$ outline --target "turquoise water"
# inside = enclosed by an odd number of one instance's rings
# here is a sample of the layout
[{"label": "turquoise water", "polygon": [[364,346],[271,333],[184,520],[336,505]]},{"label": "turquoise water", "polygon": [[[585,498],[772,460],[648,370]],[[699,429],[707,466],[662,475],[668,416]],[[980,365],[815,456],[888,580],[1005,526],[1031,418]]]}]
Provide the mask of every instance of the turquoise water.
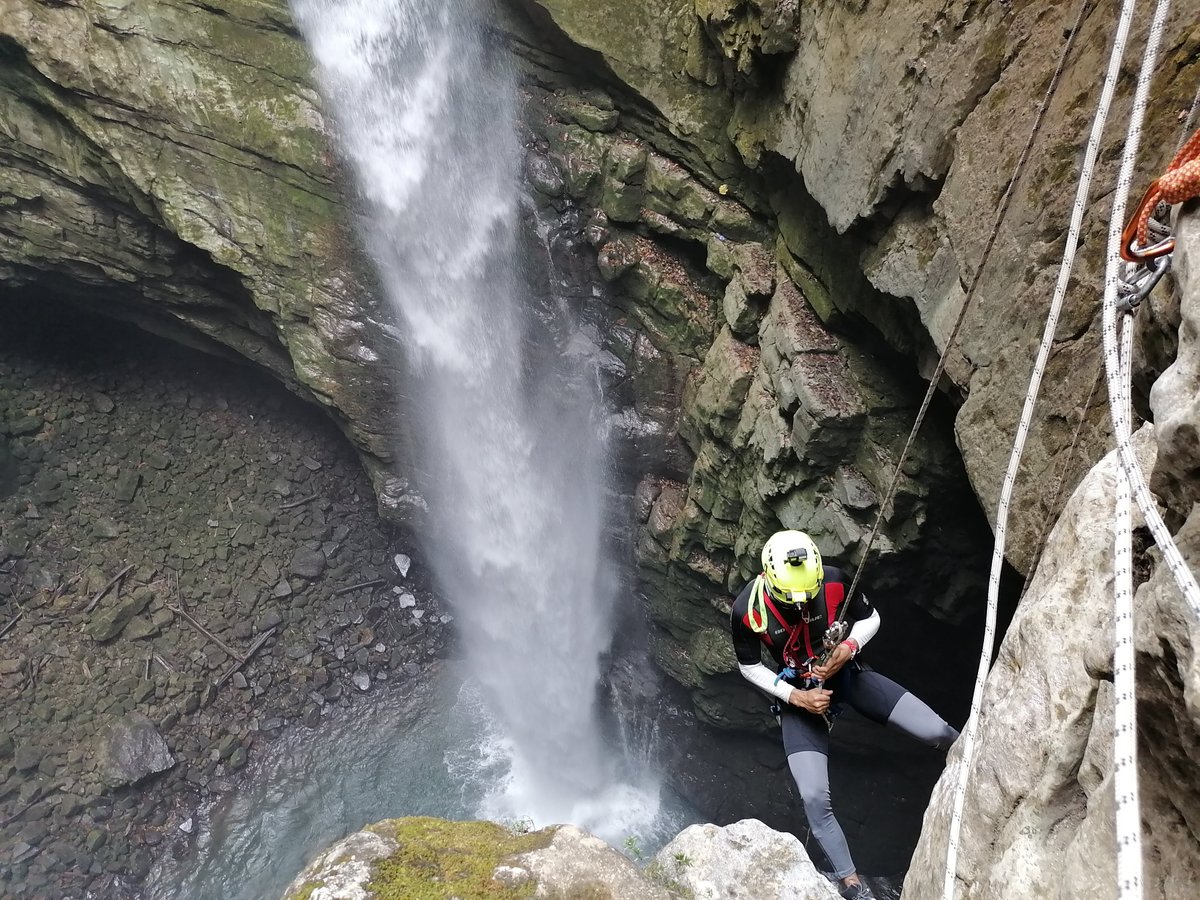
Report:
[{"label": "turquoise water", "polygon": [[[143,895],[151,900],[254,900],[279,897],[310,859],[341,837],[380,819],[412,815],[465,819],[485,817],[498,792],[508,798],[512,757],[484,710],[479,692],[445,677],[424,687],[394,686],[355,709],[332,713],[314,730],[297,725],[259,755],[235,780],[235,789],[194,815],[194,853],[182,859],[164,858],[148,879]],[[595,799],[592,826],[619,849],[630,836],[643,851],[653,852],[697,817],[683,802],[665,792],[653,795],[654,810],[645,809],[646,794],[639,791]],[[437,710],[438,696],[448,698],[452,705]],[[625,748],[612,747],[614,758],[627,755]],[[537,826],[552,824],[521,815]],[[636,783],[638,773],[625,773]]]}]

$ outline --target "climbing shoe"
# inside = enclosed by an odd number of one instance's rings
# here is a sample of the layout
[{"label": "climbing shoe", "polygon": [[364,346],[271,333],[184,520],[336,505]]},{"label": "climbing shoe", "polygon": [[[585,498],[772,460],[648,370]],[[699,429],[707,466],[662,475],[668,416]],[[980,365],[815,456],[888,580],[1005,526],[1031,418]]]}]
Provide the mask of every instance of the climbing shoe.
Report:
[{"label": "climbing shoe", "polygon": [[866,883],[860,882],[859,884],[840,888],[840,896],[846,900],[877,900]]}]

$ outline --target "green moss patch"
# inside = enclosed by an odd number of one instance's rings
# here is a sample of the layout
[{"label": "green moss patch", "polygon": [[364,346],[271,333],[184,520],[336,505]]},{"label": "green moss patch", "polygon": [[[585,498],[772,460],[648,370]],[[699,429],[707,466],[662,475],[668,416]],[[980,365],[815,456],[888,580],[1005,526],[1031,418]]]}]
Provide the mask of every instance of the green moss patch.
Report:
[{"label": "green moss patch", "polygon": [[396,839],[400,848],[391,856],[376,863],[369,888],[380,900],[433,900],[456,897],[466,900],[485,898],[491,900],[519,900],[533,896],[536,886],[533,881],[514,886],[502,884],[491,879],[494,869],[510,857],[548,847],[554,835],[553,828],[527,834],[515,834],[492,822],[452,822],[434,818],[414,817],[383,822],[369,829]]},{"label": "green moss patch", "polygon": [[322,882],[312,881],[308,881],[301,887],[299,891],[291,900],[310,900],[313,892],[322,886]]}]

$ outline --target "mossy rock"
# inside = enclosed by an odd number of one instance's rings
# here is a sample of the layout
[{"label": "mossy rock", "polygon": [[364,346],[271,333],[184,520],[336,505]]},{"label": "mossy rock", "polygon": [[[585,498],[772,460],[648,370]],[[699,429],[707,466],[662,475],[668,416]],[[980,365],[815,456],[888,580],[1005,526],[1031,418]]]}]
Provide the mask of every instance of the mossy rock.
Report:
[{"label": "mossy rock", "polygon": [[534,896],[534,884],[505,885],[493,880],[493,872],[506,858],[548,846],[553,835],[552,828],[528,834],[513,833],[492,822],[456,822],[427,818],[389,820],[377,827],[394,837],[399,846],[394,854],[377,863],[369,888],[381,900],[419,900],[451,897],[522,898]]},{"label": "mossy rock", "polygon": [[515,831],[491,822],[458,822],[422,817],[381,821],[345,838],[321,855],[294,880],[284,900],[339,900],[343,898],[371,898],[375,900],[513,900],[538,896],[556,900],[673,900],[681,895],[655,883],[612,846],[585,831],[570,825],[555,826],[535,832]]},{"label": "mossy rock", "polygon": [[493,873],[509,858],[549,846],[556,830],[552,828],[530,833],[513,832],[491,821],[457,822],[425,817],[413,817],[381,821],[343,840],[315,860],[289,887],[284,900],[331,900],[346,894],[352,884],[378,900],[439,900],[443,898],[515,900],[535,896],[535,882],[506,883],[493,879]]}]

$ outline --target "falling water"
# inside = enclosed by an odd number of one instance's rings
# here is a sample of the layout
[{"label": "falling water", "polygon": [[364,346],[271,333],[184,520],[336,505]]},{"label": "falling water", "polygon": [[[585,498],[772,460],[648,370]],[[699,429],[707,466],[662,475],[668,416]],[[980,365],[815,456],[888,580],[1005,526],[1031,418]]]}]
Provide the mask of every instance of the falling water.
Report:
[{"label": "falling water", "polygon": [[577,354],[555,352],[569,339],[565,310],[549,305],[552,315],[532,316],[538,304],[523,281],[517,246],[520,147],[516,134],[516,80],[506,53],[489,40],[476,3],[439,0],[295,0],[296,15],[315,55],[343,151],[355,172],[363,209],[363,234],[400,324],[410,374],[403,420],[414,435],[432,522],[426,547],[443,591],[454,606],[465,644],[471,699],[460,700],[480,719],[474,746],[458,747],[446,759],[453,768],[501,751],[509,764],[477,814],[530,818],[539,823],[571,821],[618,838],[647,825],[657,812],[658,788],[625,771],[604,744],[596,708],[602,656],[610,643],[612,594],[600,576],[605,456],[599,383]]}]

